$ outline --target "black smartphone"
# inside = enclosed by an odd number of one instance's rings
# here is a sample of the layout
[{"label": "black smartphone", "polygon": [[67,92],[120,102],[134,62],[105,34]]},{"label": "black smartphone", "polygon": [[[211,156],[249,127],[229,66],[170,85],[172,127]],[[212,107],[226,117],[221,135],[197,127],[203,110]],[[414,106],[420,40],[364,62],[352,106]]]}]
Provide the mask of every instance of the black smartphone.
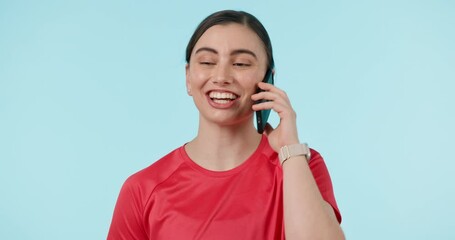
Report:
[{"label": "black smartphone", "polygon": [[[272,109],[266,109],[268,110],[264,110],[256,111],[256,117],[257,129],[258,133],[262,134],[263,133],[269,117],[271,110]],[[272,69],[268,69],[263,80],[263,82],[267,83],[274,84],[274,80],[272,72]],[[255,104],[260,103],[267,101],[268,100],[261,100],[263,99],[256,101]],[[257,88],[256,93],[262,92],[263,90],[259,88]]]}]

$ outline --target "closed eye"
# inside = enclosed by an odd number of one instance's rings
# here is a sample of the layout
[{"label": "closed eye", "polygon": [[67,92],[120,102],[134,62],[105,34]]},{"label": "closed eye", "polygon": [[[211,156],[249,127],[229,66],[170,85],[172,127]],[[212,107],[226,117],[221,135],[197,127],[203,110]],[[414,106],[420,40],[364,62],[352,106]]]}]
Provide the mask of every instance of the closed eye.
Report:
[{"label": "closed eye", "polygon": [[202,65],[215,65],[215,63],[213,62],[212,62],[203,61],[199,63]]},{"label": "closed eye", "polygon": [[235,66],[242,67],[247,67],[252,65],[247,63],[242,63],[241,62],[237,63],[232,64]]}]

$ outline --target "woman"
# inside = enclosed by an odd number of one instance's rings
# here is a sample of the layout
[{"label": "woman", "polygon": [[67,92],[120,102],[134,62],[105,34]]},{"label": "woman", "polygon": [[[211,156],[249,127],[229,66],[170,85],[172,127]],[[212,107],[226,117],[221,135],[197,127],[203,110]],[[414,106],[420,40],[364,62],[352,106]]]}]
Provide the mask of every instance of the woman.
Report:
[{"label": "woman", "polygon": [[[201,22],[189,42],[186,53],[186,87],[199,111],[199,128],[197,136],[185,145],[173,151],[150,166],[128,178],[119,195],[110,229],[108,239],[282,239],[321,239],[344,239],[340,226],[341,219],[333,193],[330,177],[322,158],[317,152],[301,144],[297,134],[296,115],[285,92],[270,84],[262,82],[266,72],[274,66],[271,43],[266,30],[255,17],[247,13],[228,10],[214,13]],[[264,134],[259,134],[254,127],[254,111],[271,109],[280,115],[280,123],[276,129],[267,124]],[[255,94],[258,87],[264,92]],[[255,104],[260,99],[269,101]],[[293,153],[294,148],[300,149]]]}]

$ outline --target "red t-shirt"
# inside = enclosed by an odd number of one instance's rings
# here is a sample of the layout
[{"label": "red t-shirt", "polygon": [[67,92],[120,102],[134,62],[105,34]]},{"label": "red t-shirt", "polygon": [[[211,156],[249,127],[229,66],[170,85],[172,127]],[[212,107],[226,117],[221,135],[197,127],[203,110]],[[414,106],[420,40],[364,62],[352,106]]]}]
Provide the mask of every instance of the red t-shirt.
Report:
[{"label": "red t-shirt", "polygon": [[[169,240],[192,239],[208,239],[212,240],[235,239],[261,240],[270,239],[284,239],[284,234],[282,189],[283,173],[277,154],[270,146],[267,139],[264,135],[258,148],[243,164],[231,170],[225,171],[211,171],[203,168],[192,161],[187,154],[183,146],[173,151],[150,166],[132,175],[125,181],[118,198],[108,236],[108,240],[126,239],[130,240],[161,239]],[[331,180],[324,161],[318,152],[311,150],[311,159],[309,165],[323,198],[334,208],[338,221],[342,221],[334,196]]]}]

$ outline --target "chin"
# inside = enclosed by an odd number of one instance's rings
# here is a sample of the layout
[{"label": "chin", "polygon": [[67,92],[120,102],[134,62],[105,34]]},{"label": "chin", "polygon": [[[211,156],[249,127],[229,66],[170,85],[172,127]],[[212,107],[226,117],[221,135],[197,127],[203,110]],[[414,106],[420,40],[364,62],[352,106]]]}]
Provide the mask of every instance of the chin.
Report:
[{"label": "chin", "polygon": [[245,115],[230,116],[232,117],[225,116],[221,116],[211,115],[210,118],[207,118],[208,121],[216,124],[222,126],[229,127],[233,127],[237,126],[240,127],[247,124],[252,124],[253,118],[253,112],[250,113]]}]

